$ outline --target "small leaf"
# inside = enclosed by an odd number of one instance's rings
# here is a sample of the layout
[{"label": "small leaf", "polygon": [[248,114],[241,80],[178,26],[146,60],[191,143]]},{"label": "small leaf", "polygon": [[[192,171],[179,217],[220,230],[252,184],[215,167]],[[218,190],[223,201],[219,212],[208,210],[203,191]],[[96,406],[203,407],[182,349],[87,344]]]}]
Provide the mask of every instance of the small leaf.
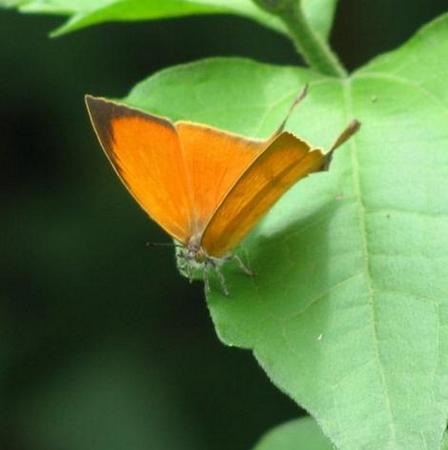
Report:
[{"label": "small leaf", "polygon": [[[279,32],[286,33],[285,29],[280,20],[256,7],[251,0],[234,0],[230,2],[226,0],[80,0],[76,1],[70,0],[33,0],[27,2],[20,8],[21,12],[70,15],[69,21],[52,33],[55,36],[63,34],[96,24],[113,21],[127,21],[148,20],[202,14],[236,14],[256,21],[261,24]],[[337,0],[304,0],[304,10],[313,27],[324,39],[328,37],[333,20]]]},{"label": "small leaf", "polygon": [[334,448],[330,441],[325,437],[313,418],[308,417],[291,421],[276,427],[265,435],[255,447],[253,450],[333,450]]},{"label": "small leaf", "polygon": [[443,16],[419,32],[411,41],[396,51],[382,56],[345,80],[328,78],[306,69],[271,66],[239,59],[212,59],[163,71],[138,85],[125,100],[130,104],[176,119],[182,118],[207,123],[250,136],[266,137],[278,126],[296,93],[307,82],[311,92],[289,120],[286,127],[315,145],[327,148],[352,117],[362,121],[362,129],[351,141],[336,152],[330,172],[312,175],[299,183],[280,200],[239,250],[257,276],[251,280],[229,263],[224,267],[231,298],[223,297],[216,282],[208,301],[217,332],[224,343],[250,349],[273,382],[315,417],[327,436],[341,449],[439,449],[447,420],[448,400],[448,121],[448,16]]},{"label": "small leaf", "polygon": [[29,0],[0,0],[0,8],[8,8],[17,7],[22,5],[26,3]]}]

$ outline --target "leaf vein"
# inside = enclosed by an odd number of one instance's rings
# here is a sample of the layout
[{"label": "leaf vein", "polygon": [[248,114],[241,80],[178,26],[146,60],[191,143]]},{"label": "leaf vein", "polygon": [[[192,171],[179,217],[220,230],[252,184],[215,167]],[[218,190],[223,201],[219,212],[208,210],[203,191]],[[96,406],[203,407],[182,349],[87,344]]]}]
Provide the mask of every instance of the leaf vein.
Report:
[{"label": "leaf vein", "polygon": [[308,301],[304,307],[292,315],[284,319],[279,319],[284,323],[295,319],[306,312],[307,309],[319,301],[327,296],[333,291],[337,289],[358,277],[364,275],[364,272],[358,272],[338,282],[327,289],[325,291],[321,292],[315,297]]},{"label": "leaf vein", "polygon": [[[353,189],[357,201],[358,211],[358,218],[362,249],[364,256],[364,266],[363,271],[365,274],[368,293],[368,302],[370,309],[372,320],[372,328],[374,348],[379,375],[383,386],[385,405],[389,419],[389,424],[393,442],[396,442],[396,435],[395,422],[391,404],[389,389],[386,378],[380,352],[377,323],[377,314],[374,299],[374,293],[371,269],[369,259],[369,246],[367,237],[368,231],[365,218],[366,212],[366,207],[363,202],[363,196],[360,177],[360,164],[358,159],[357,136],[354,136],[349,143],[351,154]],[[353,111],[352,96],[350,80],[342,80],[341,85],[346,107],[348,119],[354,118]]]},{"label": "leaf vein", "polygon": [[386,81],[393,82],[404,85],[408,87],[411,87],[419,91],[443,109],[448,116],[448,106],[444,103],[435,95],[432,92],[421,85],[405,78],[394,75],[378,72],[370,72],[368,73],[360,73],[356,74],[353,78],[373,78],[382,79]]}]

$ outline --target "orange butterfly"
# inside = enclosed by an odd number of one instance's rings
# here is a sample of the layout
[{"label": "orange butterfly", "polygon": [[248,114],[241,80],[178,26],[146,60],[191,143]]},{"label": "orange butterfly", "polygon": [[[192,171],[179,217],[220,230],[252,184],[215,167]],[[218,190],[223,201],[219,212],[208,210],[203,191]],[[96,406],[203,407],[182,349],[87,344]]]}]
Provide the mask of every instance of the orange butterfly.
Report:
[{"label": "orange butterfly", "polygon": [[290,113],[306,94],[306,87],[295,100],[286,117],[276,132],[266,140],[257,140],[234,134],[205,125],[183,121],[173,123],[169,119],[149,114],[103,98],[86,96],[86,102],[92,123],[100,143],[116,172],[129,191],[147,214],[163,228],[170,236],[181,244],[183,249],[180,255],[190,268],[199,263],[204,269],[204,281],[208,291],[208,271],[213,268],[219,277],[224,293],[229,294],[220,268],[223,261],[234,258],[245,272],[251,273],[236,255],[231,255],[231,251],[235,248],[286,190],[299,180],[309,174],[327,168],[333,151],[350,137],[359,127],[359,122],[353,121],[339,137],[326,155],[292,134],[283,130]]}]

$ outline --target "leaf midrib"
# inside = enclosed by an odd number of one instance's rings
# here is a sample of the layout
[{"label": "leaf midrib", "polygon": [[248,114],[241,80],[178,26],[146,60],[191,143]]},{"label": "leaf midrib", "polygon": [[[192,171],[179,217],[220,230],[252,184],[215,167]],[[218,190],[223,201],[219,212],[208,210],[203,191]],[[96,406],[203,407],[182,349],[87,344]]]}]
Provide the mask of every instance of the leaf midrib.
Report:
[{"label": "leaf midrib", "polygon": [[[365,276],[368,295],[368,302],[371,318],[374,348],[379,373],[383,387],[386,410],[389,417],[389,425],[393,443],[396,442],[396,428],[391,404],[389,388],[387,384],[383,363],[381,359],[377,323],[377,316],[372,279],[369,254],[369,248],[367,227],[365,218],[367,209],[363,201],[363,194],[361,186],[360,164],[358,157],[357,136],[355,135],[349,142],[351,157],[353,188],[354,196],[356,200],[358,212],[358,222],[361,241],[364,265],[363,270]],[[352,83],[352,78],[341,80],[341,87],[346,110],[346,121],[352,120],[355,116],[353,108]]]}]

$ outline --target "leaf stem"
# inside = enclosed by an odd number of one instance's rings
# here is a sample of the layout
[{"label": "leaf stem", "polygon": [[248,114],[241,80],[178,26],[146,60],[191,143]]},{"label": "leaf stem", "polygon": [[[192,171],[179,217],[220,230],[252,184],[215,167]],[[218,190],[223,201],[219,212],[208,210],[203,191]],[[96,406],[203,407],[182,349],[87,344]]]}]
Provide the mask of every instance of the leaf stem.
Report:
[{"label": "leaf stem", "polygon": [[303,57],[310,67],[324,74],[340,78],[344,78],[348,75],[346,70],[329,46],[316,32],[309,23],[303,12],[301,0],[252,0],[261,8],[279,17],[286,26],[297,50]]}]

